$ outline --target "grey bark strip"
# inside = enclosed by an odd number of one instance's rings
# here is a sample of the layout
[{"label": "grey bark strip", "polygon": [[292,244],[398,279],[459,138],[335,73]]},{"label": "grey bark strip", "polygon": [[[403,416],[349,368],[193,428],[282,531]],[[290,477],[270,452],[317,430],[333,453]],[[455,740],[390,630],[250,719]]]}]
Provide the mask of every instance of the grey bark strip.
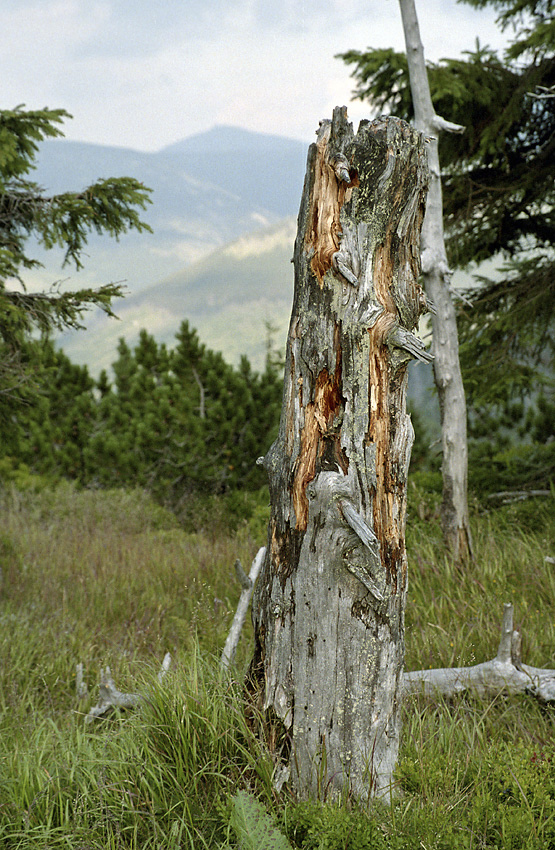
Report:
[{"label": "grey bark strip", "polygon": [[282,413],[278,438],[264,459],[270,482],[271,513],[266,557],[253,597],[255,648],[250,674],[252,697],[264,718],[264,729],[280,778],[287,774],[298,796],[338,795],[348,792],[363,800],[373,795],[388,795],[398,750],[407,568],[404,539],[407,472],[414,432],[405,405],[408,360],[430,356],[413,331],[428,302],[417,280],[420,270],[419,240],[428,177],[425,141],[406,123],[394,118],[362,122],[355,136],[344,107],[337,107],[331,121],[323,121],[309,152],[295,247],[295,292],[287,345]]}]

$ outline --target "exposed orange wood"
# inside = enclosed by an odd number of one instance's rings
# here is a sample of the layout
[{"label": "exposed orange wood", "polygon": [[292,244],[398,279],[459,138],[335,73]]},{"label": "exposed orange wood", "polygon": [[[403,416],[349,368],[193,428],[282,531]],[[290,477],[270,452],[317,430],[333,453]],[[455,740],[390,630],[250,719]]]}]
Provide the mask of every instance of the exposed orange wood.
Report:
[{"label": "exposed orange wood", "polygon": [[340,372],[337,368],[331,376],[327,369],[323,369],[317,378],[314,390],[314,400],[308,403],[305,408],[304,426],[302,430],[300,450],[294,470],[293,484],[291,490],[297,530],[306,530],[308,518],[308,499],[306,493],[307,484],[315,477],[317,460],[324,448],[323,440],[331,431],[334,421],[342,406],[342,400],[340,384]]},{"label": "exposed orange wood", "polygon": [[398,577],[398,567],[403,564],[403,530],[397,521],[395,503],[401,495],[390,466],[392,423],[393,410],[390,401],[390,380],[387,349],[385,343],[389,332],[397,320],[397,311],[391,293],[391,284],[394,262],[391,250],[391,238],[386,238],[384,244],[378,247],[375,254],[373,283],[376,296],[386,311],[368,332],[371,342],[369,375],[371,388],[370,415],[367,439],[376,446],[376,485],[373,505],[374,531],[381,543],[382,564],[396,592]]},{"label": "exposed orange wood", "polygon": [[354,186],[358,185],[358,177],[354,174],[349,184],[337,178],[335,171],[326,156],[328,137],[324,136],[317,142],[317,156],[315,166],[313,191],[310,199],[311,207],[311,227],[307,229],[305,247],[307,253],[313,252],[310,267],[322,288],[325,273],[332,267],[332,256],[339,250],[341,233],[340,214],[343,204]]}]

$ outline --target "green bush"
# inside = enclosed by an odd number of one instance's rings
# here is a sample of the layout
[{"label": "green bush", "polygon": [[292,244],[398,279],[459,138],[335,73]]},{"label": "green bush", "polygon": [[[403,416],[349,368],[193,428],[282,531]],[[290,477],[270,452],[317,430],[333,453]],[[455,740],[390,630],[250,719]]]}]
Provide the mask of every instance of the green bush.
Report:
[{"label": "green bush", "polygon": [[175,513],[182,527],[191,532],[201,532],[212,537],[220,535],[228,536],[245,527],[254,539],[260,541],[260,545],[265,545],[270,512],[268,486],[253,491],[245,491],[233,490],[224,494],[192,494],[181,502]]},{"label": "green bush", "polygon": [[495,506],[490,502],[490,510],[495,510],[496,523],[505,530],[514,533],[518,530],[518,534],[542,534],[553,526],[553,518],[555,514],[555,489],[551,496],[544,496],[522,499]]},{"label": "green bush", "polygon": [[492,746],[482,759],[481,770],[483,781],[475,785],[469,820],[476,833],[483,836],[483,840],[492,844],[502,836],[503,847],[509,848],[534,847],[555,847],[555,749],[551,743],[546,749],[519,741]]},{"label": "green bush", "polygon": [[342,806],[307,802],[287,810],[284,822],[288,836],[296,848],[303,850],[390,850],[402,846],[386,834],[382,817],[374,819],[364,811],[350,810]]},{"label": "green bush", "polygon": [[30,491],[35,492],[39,492],[49,487],[55,486],[57,482],[55,477],[37,474],[31,471],[28,465],[24,463],[7,456],[0,457],[0,486],[6,489],[12,486],[18,491],[23,492]]}]

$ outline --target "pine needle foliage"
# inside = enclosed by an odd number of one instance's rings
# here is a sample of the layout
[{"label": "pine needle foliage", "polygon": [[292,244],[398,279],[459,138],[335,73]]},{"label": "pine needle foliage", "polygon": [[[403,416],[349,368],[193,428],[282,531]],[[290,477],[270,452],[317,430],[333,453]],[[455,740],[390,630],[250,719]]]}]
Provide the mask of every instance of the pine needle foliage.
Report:
[{"label": "pine needle foliage", "polygon": [[[540,3],[529,0],[518,4],[522,7],[519,16],[507,9],[499,18],[506,27],[510,22],[517,27],[513,43],[502,55],[478,42],[473,50],[465,51],[463,59],[443,59],[436,63],[427,63],[432,100],[437,114],[466,127],[464,134],[443,134],[441,140],[445,218],[451,262],[458,266],[487,259],[501,252],[511,256],[523,250],[555,243],[554,192],[555,161],[553,157],[555,124],[555,99],[534,97],[540,87],[551,88],[555,83],[555,4],[550,0]],[[368,102],[375,111],[387,110],[409,121],[413,116],[406,55],[390,49],[348,51],[339,57],[354,67],[353,76],[357,82],[354,97]],[[512,7],[511,2],[498,2],[498,7]]]},{"label": "pine needle foliage", "polygon": [[[138,486],[147,488],[160,502],[172,507],[185,522],[190,520],[194,498],[209,499],[215,494],[234,493],[257,491],[266,484],[266,475],[256,459],[266,453],[278,428],[282,385],[281,374],[270,361],[262,375],[252,370],[246,358],[235,368],[199,341],[198,334],[184,321],[177,336],[175,349],[168,349],[143,330],[134,349],[120,339],[111,382],[105,372],[95,382],[85,367],[75,365],[47,339],[25,342],[20,349],[21,362],[34,377],[33,384],[21,388],[29,404],[16,406],[0,402],[0,423],[6,423],[6,437],[0,449],[0,458],[10,458],[15,465],[26,464],[33,472],[54,478],[65,477],[85,486]],[[228,506],[231,521],[238,520],[230,502]]]},{"label": "pine needle foliage", "polygon": [[62,291],[55,287],[50,292],[30,293],[25,288],[25,271],[41,265],[29,252],[28,241],[31,236],[44,248],[62,247],[65,252],[64,265],[71,263],[78,269],[83,266],[82,257],[90,234],[94,232],[116,238],[131,229],[141,232],[151,231],[149,225],[141,219],[141,212],[150,201],[149,190],[137,179],[130,177],[114,177],[100,180],[88,187],[55,195],[45,195],[41,187],[30,179],[41,141],[63,135],[61,125],[70,115],[63,109],[27,110],[20,106],[14,109],[0,111],[0,346],[1,350],[0,391],[15,400],[22,384],[27,378],[19,355],[22,344],[33,331],[43,335],[53,330],[82,327],[82,313],[93,305],[113,316],[111,305],[114,298],[121,296],[123,291],[120,285],[110,283],[96,289],[85,288],[78,291]]}]

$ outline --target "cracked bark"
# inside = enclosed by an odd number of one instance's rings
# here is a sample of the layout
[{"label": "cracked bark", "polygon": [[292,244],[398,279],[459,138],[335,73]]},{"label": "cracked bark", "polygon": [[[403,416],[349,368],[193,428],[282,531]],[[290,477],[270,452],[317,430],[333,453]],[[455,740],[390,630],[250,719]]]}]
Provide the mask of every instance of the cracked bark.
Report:
[{"label": "cracked bark", "polygon": [[398,751],[407,569],[404,540],[406,480],[414,432],[405,406],[407,362],[414,356],[426,361],[431,357],[413,332],[420,314],[428,308],[419,283],[419,241],[428,175],[424,142],[420,134],[398,118],[362,122],[355,136],[344,108],[337,107],[331,121],[324,121],[309,152],[295,247],[295,293],[287,345],[282,414],[278,438],[263,461],[269,475],[271,506],[267,552],[253,600],[255,647],[249,678],[252,695],[264,717],[265,734],[276,759],[276,780],[287,780],[299,797],[336,796],[348,792],[363,800],[375,795],[388,795]]}]

